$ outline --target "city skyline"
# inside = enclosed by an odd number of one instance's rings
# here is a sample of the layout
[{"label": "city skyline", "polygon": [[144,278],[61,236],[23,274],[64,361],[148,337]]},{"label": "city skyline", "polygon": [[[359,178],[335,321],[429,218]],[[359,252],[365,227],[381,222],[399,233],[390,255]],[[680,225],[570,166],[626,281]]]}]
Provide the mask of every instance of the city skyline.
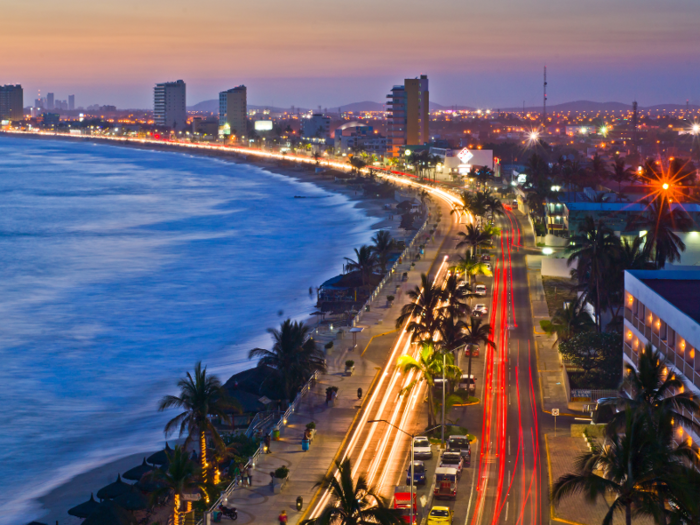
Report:
[{"label": "city skyline", "polygon": [[[148,108],[155,83],[182,78],[188,85],[188,105],[215,98],[220,91],[242,83],[249,87],[251,105],[331,107],[363,100],[381,101],[396,79],[427,74],[432,80],[431,99],[441,104],[498,107],[538,106],[542,95],[542,66],[548,65],[550,104],[582,99],[628,102],[636,98],[642,106],[664,103],[700,103],[700,61],[694,52],[700,43],[696,27],[700,17],[700,4],[687,0],[674,0],[661,5],[650,0],[550,5],[542,0],[534,0],[525,5],[507,0],[472,7],[450,0],[442,0],[427,9],[419,2],[371,4],[363,1],[344,7],[341,18],[333,5],[312,1],[301,8],[273,0],[253,5],[235,5],[213,0],[194,10],[182,1],[139,3],[129,0],[117,6],[92,4],[81,0],[69,0],[59,6],[46,1],[4,7],[6,29],[0,37],[0,47],[22,51],[0,57],[1,83],[22,83],[28,100],[35,99],[38,88],[62,98],[74,92],[81,105],[112,104],[125,108]],[[51,47],[41,37],[51,37]]]}]

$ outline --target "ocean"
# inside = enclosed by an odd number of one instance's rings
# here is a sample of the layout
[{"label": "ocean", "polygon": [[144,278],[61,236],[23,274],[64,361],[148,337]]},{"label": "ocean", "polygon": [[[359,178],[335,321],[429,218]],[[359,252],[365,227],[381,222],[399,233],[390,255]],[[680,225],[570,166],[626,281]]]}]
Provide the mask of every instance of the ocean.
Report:
[{"label": "ocean", "polygon": [[[339,272],[353,248],[368,242],[377,219],[370,218],[345,196],[256,167],[206,157],[93,144],[0,136],[0,403],[3,421],[0,427],[0,524],[17,525],[43,516],[35,499],[76,475],[123,456],[163,447],[163,424],[174,414],[157,412],[157,402],[164,394],[176,393],[175,382],[199,360],[222,379],[253,364],[246,359],[249,349],[271,342],[265,331],[288,317],[304,320],[315,306],[308,290]],[[317,198],[295,199],[295,194]]]}]

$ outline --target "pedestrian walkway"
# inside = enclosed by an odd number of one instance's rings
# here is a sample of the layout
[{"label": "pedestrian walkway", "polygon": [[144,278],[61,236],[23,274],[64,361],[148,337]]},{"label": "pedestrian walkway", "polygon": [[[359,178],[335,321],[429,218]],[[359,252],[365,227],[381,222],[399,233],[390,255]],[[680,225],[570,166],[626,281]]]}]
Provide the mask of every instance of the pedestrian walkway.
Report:
[{"label": "pedestrian walkway", "polygon": [[[450,232],[452,221],[446,204],[432,202],[430,224],[435,224],[435,218],[441,208],[442,219],[433,239],[425,243],[425,255],[410,269],[411,261],[405,261],[395,275],[395,282],[389,282],[371,304],[370,310],[364,314],[359,325],[364,330],[357,336],[357,346],[352,348],[352,334],[345,334],[343,338],[334,342],[338,349],[328,360],[328,372],[322,376],[281,431],[280,440],[271,442],[271,453],[260,455],[253,471],[253,487],[239,487],[228,497],[228,505],[237,507],[239,513],[238,524],[243,525],[254,522],[274,524],[282,509],[287,512],[289,525],[298,523],[317,491],[317,483],[326,475],[344,447],[346,437],[355,420],[375,378],[384,365],[398,334],[394,324],[406,299],[406,292],[420,284],[420,275],[438,268],[442,262],[435,259],[449,233],[454,238],[454,231]],[[290,471],[289,479],[278,494],[273,493],[270,473],[284,464]],[[302,451],[301,440],[308,422],[316,423],[316,434],[308,451]],[[328,386],[338,386],[338,396],[331,406],[327,405],[325,391]],[[355,368],[353,375],[344,375],[344,360],[354,360]],[[398,297],[396,285],[402,287],[401,299],[388,306],[387,295]],[[296,501],[300,495],[303,499],[303,511],[297,511]],[[404,282],[399,280],[404,272],[408,272],[408,280]],[[358,387],[363,391],[362,399],[358,399]]]}]

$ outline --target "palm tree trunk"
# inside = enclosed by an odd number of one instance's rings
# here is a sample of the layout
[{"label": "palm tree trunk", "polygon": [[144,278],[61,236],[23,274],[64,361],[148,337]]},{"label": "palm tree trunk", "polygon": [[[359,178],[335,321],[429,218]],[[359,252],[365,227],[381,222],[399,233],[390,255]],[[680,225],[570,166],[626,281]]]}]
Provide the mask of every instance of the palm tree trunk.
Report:
[{"label": "palm tree trunk", "polygon": [[631,503],[627,502],[625,506],[625,515],[626,525],[632,525],[632,518]]},{"label": "palm tree trunk", "polygon": [[180,498],[179,494],[175,494],[174,496],[173,513],[173,525],[179,525],[179,514]]},{"label": "palm tree trunk", "polygon": [[597,330],[600,334],[602,330],[602,324],[600,308],[600,279],[596,277],[596,302]]},{"label": "palm tree trunk", "polygon": [[433,390],[432,385],[428,384],[428,402],[429,406],[428,417],[428,428],[431,428],[435,426],[434,403]]},{"label": "palm tree trunk", "polygon": [[207,454],[206,445],[206,435],[204,431],[200,431],[200,447],[201,459],[202,475],[202,479],[206,481],[208,476],[208,466],[206,458],[206,452]]}]

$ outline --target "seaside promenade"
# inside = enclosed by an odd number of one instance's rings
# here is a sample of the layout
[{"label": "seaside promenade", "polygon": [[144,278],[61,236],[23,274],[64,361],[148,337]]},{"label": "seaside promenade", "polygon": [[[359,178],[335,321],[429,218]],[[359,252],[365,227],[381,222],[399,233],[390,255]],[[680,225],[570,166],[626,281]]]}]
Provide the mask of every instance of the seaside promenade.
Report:
[{"label": "seaside promenade", "polygon": [[[396,273],[396,283],[388,283],[372,303],[370,311],[365,313],[359,325],[364,328],[357,338],[357,346],[353,349],[350,335],[336,341],[339,351],[330,359],[328,372],[319,378],[314,388],[304,399],[300,408],[290,418],[287,425],[282,428],[279,441],[272,441],[270,453],[259,456],[254,469],[252,486],[238,487],[228,498],[228,505],[237,507],[239,515],[238,523],[245,525],[252,523],[275,523],[282,510],[286,511],[291,525],[309,518],[310,506],[315,505],[319,481],[331,471],[335,461],[341,458],[349,436],[371,392],[372,386],[386,364],[387,358],[399,334],[395,327],[395,320],[406,302],[406,292],[420,284],[420,274],[433,272],[442,260],[445,250],[453,247],[456,233],[449,206],[440,199],[433,198],[429,204],[430,224],[434,224],[439,209],[443,217],[432,240],[425,245],[425,255],[411,268],[411,261],[404,261]],[[277,495],[272,491],[270,473],[283,465],[290,469],[289,479]],[[307,453],[302,451],[301,442],[306,424],[313,421],[316,425],[316,435]],[[330,386],[338,386],[338,396],[332,407],[326,404],[325,389]],[[344,362],[349,359],[355,361],[355,372],[349,376],[344,375]],[[298,496],[304,499],[302,510],[298,512],[296,504]],[[387,295],[397,296],[392,306],[387,306]],[[408,280],[402,283],[400,279],[403,272],[408,272]],[[358,388],[362,389],[362,398],[358,400]],[[397,284],[402,292],[397,294]]]}]

